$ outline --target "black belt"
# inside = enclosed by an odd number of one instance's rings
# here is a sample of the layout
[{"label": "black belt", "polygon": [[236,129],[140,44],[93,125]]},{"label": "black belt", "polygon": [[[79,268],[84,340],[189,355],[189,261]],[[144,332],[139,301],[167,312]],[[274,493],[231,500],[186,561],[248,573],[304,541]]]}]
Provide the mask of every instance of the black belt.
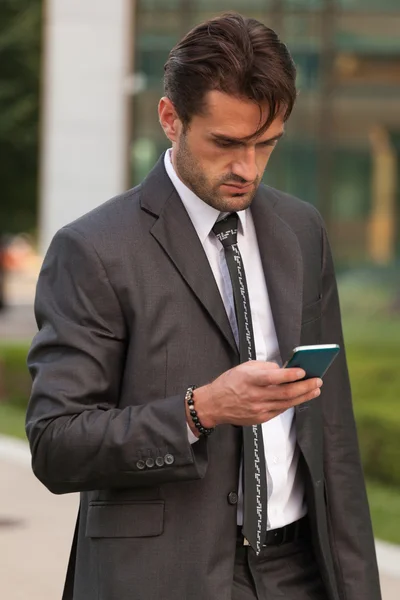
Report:
[{"label": "black belt", "polygon": [[[264,546],[279,546],[283,544],[296,541],[310,536],[309,525],[307,515],[301,519],[283,527],[267,531]],[[237,526],[237,545],[248,545],[248,543],[241,532],[242,526]]]}]

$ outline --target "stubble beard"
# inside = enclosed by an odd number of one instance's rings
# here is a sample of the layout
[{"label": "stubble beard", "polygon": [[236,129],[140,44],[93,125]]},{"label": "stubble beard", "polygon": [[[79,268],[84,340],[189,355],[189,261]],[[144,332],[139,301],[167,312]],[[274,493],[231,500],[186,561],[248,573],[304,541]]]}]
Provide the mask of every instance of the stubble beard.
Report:
[{"label": "stubble beard", "polygon": [[[220,185],[225,182],[223,180],[213,185],[207,178],[205,174],[200,168],[196,160],[190,151],[187,143],[186,134],[182,133],[176,149],[175,158],[175,166],[178,175],[185,185],[199,197],[203,201],[210,206],[221,212],[228,212],[244,210],[250,206],[258,189],[259,181],[256,181],[253,189],[245,194],[234,194],[230,196],[223,196],[220,192]],[[234,178],[230,176],[229,180],[231,183]]]}]

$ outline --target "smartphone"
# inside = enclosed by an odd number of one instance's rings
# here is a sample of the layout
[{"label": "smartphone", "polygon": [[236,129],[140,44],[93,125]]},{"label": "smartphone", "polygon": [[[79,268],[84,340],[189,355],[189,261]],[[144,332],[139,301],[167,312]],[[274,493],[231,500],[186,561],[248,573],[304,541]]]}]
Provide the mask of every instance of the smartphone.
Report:
[{"label": "smartphone", "polygon": [[322,378],[340,351],[340,346],[336,344],[327,344],[325,345],[315,345],[301,346],[294,348],[292,356],[283,366],[283,368],[302,368],[306,373],[305,379],[316,378],[314,377]]}]

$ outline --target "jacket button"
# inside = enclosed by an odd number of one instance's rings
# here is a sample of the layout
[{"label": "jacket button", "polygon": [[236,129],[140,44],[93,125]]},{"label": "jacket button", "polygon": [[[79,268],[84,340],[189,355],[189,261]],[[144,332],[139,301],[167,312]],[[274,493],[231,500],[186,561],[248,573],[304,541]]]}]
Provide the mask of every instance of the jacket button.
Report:
[{"label": "jacket button", "polygon": [[236,505],[238,501],[238,494],[235,492],[230,492],[228,495],[228,503],[232,505]]},{"label": "jacket button", "polygon": [[159,467],[165,466],[164,465],[164,458],[162,456],[158,456],[155,461],[156,465]]},{"label": "jacket button", "polygon": [[153,468],[155,463],[153,458],[147,458],[145,463],[148,468]]},{"label": "jacket button", "polygon": [[143,470],[145,467],[145,462],[142,460],[138,460],[136,464],[136,466],[139,470]]},{"label": "jacket button", "polygon": [[174,463],[175,459],[173,455],[171,454],[166,454],[164,458],[165,464],[170,465],[172,465]]}]

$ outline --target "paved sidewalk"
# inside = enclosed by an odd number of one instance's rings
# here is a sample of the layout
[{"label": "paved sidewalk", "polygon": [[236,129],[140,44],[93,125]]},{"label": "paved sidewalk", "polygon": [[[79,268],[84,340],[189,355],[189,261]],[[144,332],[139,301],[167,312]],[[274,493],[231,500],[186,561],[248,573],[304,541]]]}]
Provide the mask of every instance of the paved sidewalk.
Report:
[{"label": "paved sidewalk", "polygon": [[[62,589],[77,510],[78,499],[77,495],[54,496],[45,489],[32,474],[25,445],[20,442],[13,442],[8,445],[8,441],[0,437],[0,479],[2,483],[0,498],[0,567],[1,597],[5,600],[61,600]],[[384,574],[382,578],[383,600],[398,600],[400,596],[400,579]]]},{"label": "paved sidewalk", "polygon": [[37,328],[34,316],[33,305],[19,305],[17,306],[11,306],[6,308],[0,312],[0,342],[17,342],[21,341],[30,343],[37,330]]},{"label": "paved sidewalk", "polygon": [[28,466],[20,465],[0,458],[0,481],[2,481],[0,499],[0,579],[1,597],[5,600],[61,600],[63,582],[73,533],[78,499],[76,495],[56,496],[51,494],[35,479]]},{"label": "paved sidewalk", "polygon": [[36,269],[25,273],[9,273],[6,279],[6,308],[0,312],[0,342],[11,341],[15,342],[19,341],[30,342],[37,331],[33,308],[35,289],[38,274]]}]

